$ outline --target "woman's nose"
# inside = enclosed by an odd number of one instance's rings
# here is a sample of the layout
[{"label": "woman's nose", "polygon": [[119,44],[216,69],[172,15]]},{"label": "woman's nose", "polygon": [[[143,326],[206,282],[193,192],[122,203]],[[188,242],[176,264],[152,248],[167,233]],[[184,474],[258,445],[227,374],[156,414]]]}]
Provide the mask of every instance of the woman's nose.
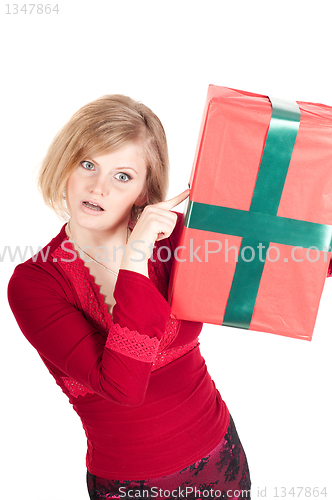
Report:
[{"label": "woman's nose", "polygon": [[89,189],[90,192],[93,193],[97,194],[101,196],[105,196],[109,194],[109,188],[108,183],[106,177],[100,176],[96,176],[91,182]]}]

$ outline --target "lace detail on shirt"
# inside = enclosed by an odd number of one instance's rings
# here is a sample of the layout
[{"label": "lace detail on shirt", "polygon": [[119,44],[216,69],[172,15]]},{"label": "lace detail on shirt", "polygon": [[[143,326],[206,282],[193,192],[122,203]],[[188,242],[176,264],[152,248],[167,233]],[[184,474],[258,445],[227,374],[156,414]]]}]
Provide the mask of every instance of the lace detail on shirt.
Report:
[{"label": "lace detail on shirt", "polygon": [[61,377],[62,380],[65,386],[71,395],[75,397],[81,396],[85,396],[88,393],[93,394],[94,392],[69,377]]},{"label": "lace detail on shirt", "polygon": [[153,364],[152,371],[154,371],[179,358],[199,345],[198,338],[186,345],[176,347],[176,348],[166,350],[162,352],[158,352],[157,356]]},{"label": "lace detail on shirt", "polygon": [[[166,325],[164,334],[161,340],[144,335],[136,331],[131,331],[127,328],[113,323],[111,315],[100,291],[100,287],[95,281],[84,261],[80,258],[67,237],[63,242],[52,254],[53,259],[63,268],[70,277],[80,300],[85,315],[92,324],[107,337],[106,347],[137,360],[148,362],[153,362],[153,371],[180,357],[198,345],[198,339],[186,345],[177,347],[173,349],[167,349],[177,336],[181,322],[171,315]],[[149,277],[162,295],[167,299],[167,280],[162,262],[157,258],[157,249],[154,247],[152,260],[148,260]],[[67,381],[72,381],[72,390],[78,395],[84,395],[84,385],[80,391],[76,388],[81,385],[68,377]],[[77,256],[74,260],[73,251]],[[86,390],[85,394],[90,391]]]},{"label": "lace detail on shirt", "polygon": [[151,338],[146,335],[141,335],[136,331],[132,331],[125,327],[113,323],[112,327],[106,342],[106,347],[137,360],[145,362],[151,362],[155,360],[160,341],[156,338]]},{"label": "lace detail on shirt", "polygon": [[100,286],[96,284],[94,279],[89,270],[85,265],[83,260],[77,257],[74,261],[72,256],[73,248],[67,237],[63,242],[67,241],[66,248],[71,248],[70,252],[66,251],[62,246],[58,247],[52,254],[52,256],[66,272],[70,277],[79,298],[85,314],[89,321],[107,336],[109,330],[112,324],[112,318],[108,311],[108,307],[104,300],[103,296],[100,292]]},{"label": "lace detail on shirt", "polygon": [[177,359],[199,345],[198,338],[186,345],[179,346],[174,348],[166,349],[174,340],[178,334],[180,326],[180,321],[176,319],[173,315],[171,315],[166,325],[165,332],[161,340],[158,352],[155,360],[152,367],[152,371],[154,371]]},{"label": "lace detail on shirt", "polygon": [[164,334],[160,342],[159,351],[160,352],[167,348],[173,341],[176,337],[178,333],[180,326],[180,321],[176,319],[173,315],[170,315],[170,317],[166,325]]}]

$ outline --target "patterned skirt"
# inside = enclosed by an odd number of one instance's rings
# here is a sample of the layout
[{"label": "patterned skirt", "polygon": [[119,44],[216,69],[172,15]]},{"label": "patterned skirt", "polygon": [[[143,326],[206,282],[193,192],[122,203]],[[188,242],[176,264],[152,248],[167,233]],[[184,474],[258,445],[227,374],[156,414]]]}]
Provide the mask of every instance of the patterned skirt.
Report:
[{"label": "patterned skirt", "polygon": [[112,499],[116,500],[149,499],[161,500],[166,498],[177,499],[184,498],[188,500],[220,499],[225,500],[244,499],[250,499],[250,493],[251,481],[246,456],[237,433],[232,417],[229,426],[223,440],[205,457],[178,472],[162,477],[138,481],[126,480],[111,480],[98,477],[87,472],[87,483],[90,500],[101,500]]}]

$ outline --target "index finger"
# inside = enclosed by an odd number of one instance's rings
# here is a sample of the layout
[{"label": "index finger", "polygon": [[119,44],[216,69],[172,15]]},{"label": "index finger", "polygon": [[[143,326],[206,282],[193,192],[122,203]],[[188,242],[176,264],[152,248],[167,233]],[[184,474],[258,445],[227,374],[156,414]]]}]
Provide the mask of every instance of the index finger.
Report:
[{"label": "index finger", "polygon": [[161,208],[167,209],[169,210],[175,207],[183,201],[188,197],[190,193],[190,189],[186,189],[185,191],[169,200],[162,202],[158,204]]}]

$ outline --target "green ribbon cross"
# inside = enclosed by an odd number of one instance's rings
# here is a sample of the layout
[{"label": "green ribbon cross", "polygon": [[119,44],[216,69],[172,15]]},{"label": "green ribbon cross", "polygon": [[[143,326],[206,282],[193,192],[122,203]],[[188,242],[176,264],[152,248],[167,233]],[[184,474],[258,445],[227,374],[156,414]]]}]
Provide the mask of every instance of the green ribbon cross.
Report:
[{"label": "green ribbon cross", "polygon": [[[332,235],[332,226],[300,220],[278,217],[277,213],[293,150],[300,122],[300,111],[296,102],[291,102],[274,99],[270,99],[272,106],[272,116],[261,162],[249,211],[241,210],[189,201],[185,222],[185,227],[206,231],[238,236],[242,236],[241,246],[223,321],[223,325],[247,329],[249,328],[266,259],[266,255],[270,242],[306,248],[314,247],[326,252],[330,247]],[[243,259],[246,247],[253,249],[260,247],[260,254],[255,253],[254,258]]]}]

